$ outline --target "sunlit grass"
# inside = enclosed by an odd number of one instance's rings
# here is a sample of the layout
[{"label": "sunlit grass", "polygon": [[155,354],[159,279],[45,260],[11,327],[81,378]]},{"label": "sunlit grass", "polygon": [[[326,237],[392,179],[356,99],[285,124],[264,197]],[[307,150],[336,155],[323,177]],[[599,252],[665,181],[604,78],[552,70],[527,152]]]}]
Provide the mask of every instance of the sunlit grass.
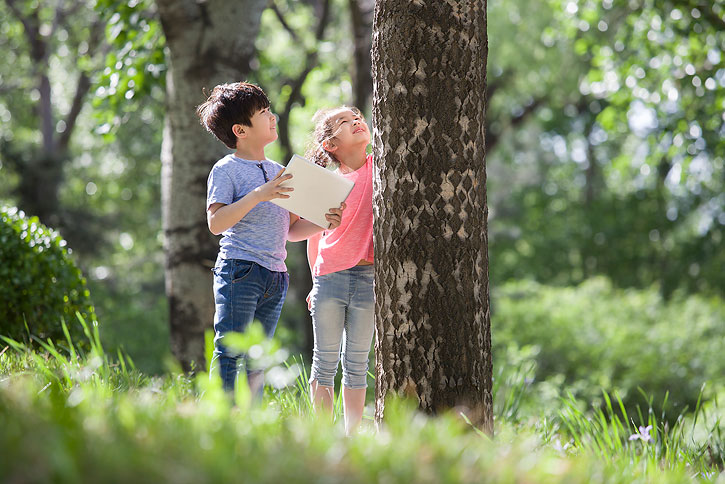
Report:
[{"label": "sunlit grass", "polygon": [[[715,401],[682,414],[670,428],[667,420],[649,413],[628,416],[620,400],[605,393],[606,407],[588,409],[587,404],[566,397],[558,408],[542,408],[539,414],[522,411],[533,369],[526,366],[498,367],[495,377],[495,437],[491,439],[476,431],[461,417],[451,413],[431,418],[418,413],[409,402],[393,400],[386,405],[386,422],[377,429],[368,414],[358,435],[345,437],[339,400],[333,421],[328,415],[316,415],[310,401],[307,370],[298,357],[278,366],[284,375],[297,375],[287,386],[269,386],[263,402],[256,402],[241,388],[232,399],[222,391],[220,383],[203,372],[191,377],[178,373],[153,378],[140,373],[123,354],[106,355],[94,327],[82,322],[89,343],[85,351],[68,339],[63,344],[37,340],[34,348],[5,338],[0,348],[0,464],[6,482],[219,482],[230,481],[257,482],[515,482],[723,482],[723,427]],[[261,344],[255,335],[240,344]],[[272,344],[266,348],[273,356],[280,349]]]}]

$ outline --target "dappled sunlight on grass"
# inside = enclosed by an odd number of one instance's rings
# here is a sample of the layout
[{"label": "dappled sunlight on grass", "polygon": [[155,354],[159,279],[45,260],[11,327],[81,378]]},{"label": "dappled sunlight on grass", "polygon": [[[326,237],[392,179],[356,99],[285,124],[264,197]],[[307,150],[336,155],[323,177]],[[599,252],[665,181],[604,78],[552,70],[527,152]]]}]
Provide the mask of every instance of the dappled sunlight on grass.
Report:
[{"label": "dappled sunlight on grass", "polygon": [[[219,382],[202,372],[193,377],[175,373],[153,378],[140,374],[122,354],[110,359],[99,346],[96,332],[87,331],[91,349],[86,354],[69,343],[63,347],[45,342],[36,350],[6,339],[0,355],[0,466],[8,481],[123,482],[141,479],[180,482],[248,481],[259,482],[315,482],[326,475],[331,481],[370,482],[478,482],[484,477],[489,482],[690,482],[694,479],[714,483],[723,466],[722,422],[713,419],[718,407],[683,415],[672,428],[650,414],[635,417],[622,414],[621,402],[607,400],[608,408],[587,411],[585,402],[562,400],[559,409],[548,409],[549,416],[521,413],[516,402],[528,397],[528,369],[516,368],[499,372],[496,388],[496,435],[493,440],[474,429],[460,416],[452,413],[431,417],[419,413],[410,402],[392,399],[386,405],[386,421],[379,429],[367,418],[357,435],[346,438],[338,406],[335,421],[327,415],[316,415],[311,407],[304,365],[294,359],[290,364],[303,368],[294,383],[284,388],[268,388],[263,402],[255,402],[239,391],[234,399],[224,393]],[[637,426],[651,425],[648,441]]]}]

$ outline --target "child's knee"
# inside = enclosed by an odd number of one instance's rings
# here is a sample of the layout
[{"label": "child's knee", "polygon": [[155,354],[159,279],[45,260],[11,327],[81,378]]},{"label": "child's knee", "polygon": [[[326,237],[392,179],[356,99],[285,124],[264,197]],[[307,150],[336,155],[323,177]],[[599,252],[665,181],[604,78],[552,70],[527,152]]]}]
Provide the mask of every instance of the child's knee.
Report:
[{"label": "child's knee", "polygon": [[369,360],[368,357],[368,353],[358,352],[360,353],[346,354],[343,361],[343,383],[345,387],[353,389],[367,388],[367,377]]},{"label": "child's knee", "polygon": [[339,355],[334,352],[330,352],[314,351],[310,380],[317,380],[320,385],[331,387],[334,386],[334,379],[336,375],[339,362]]}]

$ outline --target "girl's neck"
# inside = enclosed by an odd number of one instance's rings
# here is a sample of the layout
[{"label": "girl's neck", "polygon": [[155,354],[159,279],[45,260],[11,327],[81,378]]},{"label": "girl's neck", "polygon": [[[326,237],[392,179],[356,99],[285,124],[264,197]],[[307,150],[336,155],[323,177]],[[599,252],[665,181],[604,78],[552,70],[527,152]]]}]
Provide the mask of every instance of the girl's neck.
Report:
[{"label": "girl's neck", "polygon": [[364,166],[367,158],[367,155],[364,149],[360,152],[352,153],[338,156],[338,160],[340,161],[340,165],[339,170],[344,174],[351,173],[359,169]]}]

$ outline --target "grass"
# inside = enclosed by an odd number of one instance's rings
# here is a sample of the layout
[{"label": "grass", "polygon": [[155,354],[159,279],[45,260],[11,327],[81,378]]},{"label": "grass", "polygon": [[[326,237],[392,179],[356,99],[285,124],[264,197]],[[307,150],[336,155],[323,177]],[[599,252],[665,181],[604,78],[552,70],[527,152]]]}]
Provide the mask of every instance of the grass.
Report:
[{"label": "grass", "polygon": [[683,412],[672,425],[652,412],[629,416],[618,398],[605,393],[605,408],[576,400],[570,396],[559,400],[559,405],[531,412],[530,376],[533,369],[527,365],[501,366],[494,377],[496,438],[487,438],[454,413],[430,418],[417,412],[408,401],[390,401],[386,406],[386,420],[378,431],[368,417],[358,435],[345,438],[338,402],[335,421],[314,414],[309,398],[305,366],[293,358],[285,365],[274,366],[287,377],[297,375],[289,386],[268,387],[264,402],[256,405],[242,389],[236,394],[236,406],[205,372],[192,378],[175,372],[163,377],[149,377],[135,369],[132,361],[121,354],[111,356],[104,353],[96,329],[82,321],[90,350],[80,351],[69,338],[62,344],[38,340],[36,349],[5,338],[0,346],[0,464],[4,482],[354,482],[463,482],[540,483],[639,482],[646,483],[725,482],[722,410],[715,401],[701,403],[690,412]]}]

